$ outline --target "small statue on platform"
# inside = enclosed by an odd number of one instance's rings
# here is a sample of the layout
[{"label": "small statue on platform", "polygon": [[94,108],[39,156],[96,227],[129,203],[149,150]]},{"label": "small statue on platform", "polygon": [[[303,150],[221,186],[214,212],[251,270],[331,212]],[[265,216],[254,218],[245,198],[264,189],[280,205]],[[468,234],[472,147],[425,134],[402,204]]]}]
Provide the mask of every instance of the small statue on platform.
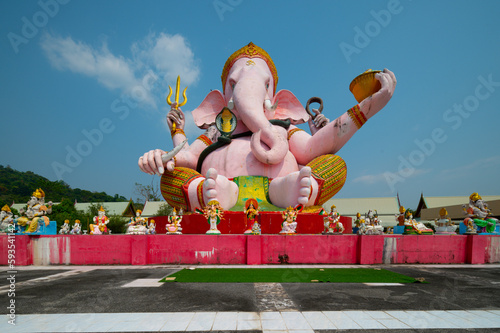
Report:
[{"label": "small statue on platform", "polygon": [[365,219],[361,218],[361,214],[358,212],[356,215],[355,226],[357,229],[357,234],[359,235],[363,235],[367,234],[367,230],[366,221]]},{"label": "small statue on platform", "polygon": [[260,235],[260,225],[257,220],[257,216],[259,215],[258,204],[258,202],[254,199],[248,199],[245,204],[245,208],[244,212],[246,219],[247,226],[245,231],[244,234],[255,234]]},{"label": "small statue on platform", "polygon": [[217,200],[211,200],[204,208],[203,210],[196,209],[196,212],[204,215],[210,225],[210,229],[205,234],[212,234],[217,235],[222,233],[217,229],[217,225],[219,224],[223,217],[223,209]]},{"label": "small statue on platform", "polygon": [[166,224],[166,228],[167,230],[166,234],[182,234],[182,229],[181,225],[182,217],[182,208],[179,212],[179,215],[177,215],[177,212],[175,207],[172,212],[172,215],[168,216],[168,222],[170,222]]},{"label": "small statue on platform", "polygon": [[75,220],[75,223],[72,228],[70,232],[70,234],[75,235],[80,235],[82,233],[81,228],[81,223],[79,219]]},{"label": "small statue on platform", "polygon": [[104,206],[101,206],[98,212],[98,216],[93,217],[94,224],[90,224],[90,234],[94,235],[109,234],[107,226],[108,222],[109,224],[109,219],[106,215],[106,213],[103,207]]},{"label": "small statue on platform", "polygon": [[369,210],[365,215],[365,219],[366,229],[365,234],[370,235],[382,235],[383,233],[383,228],[380,223],[382,223],[381,222],[378,217],[377,211],[375,209],[375,212],[371,210]]},{"label": "small statue on platform", "polygon": [[146,234],[152,235],[156,234],[156,225],[154,219],[152,219],[149,222],[149,224],[148,228],[146,232]]},{"label": "small statue on platform", "polygon": [[450,217],[448,215],[446,208],[442,208],[439,213],[440,217],[440,218],[435,220],[436,229],[436,233],[434,234],[448,235],[457,233],[456,232],[457,226],[452,222]]},{"label": "small statue on platform", "polygon": [[148,219],[141,216],[142,215],[142,211],[141,210],[137,210],[136,212],[136,216],[131,217],[126,233],[127,234],[142,235],[146,234],[148,229],[147,227]]},{"label": "small statue on platform", "polygon": [[398,223],[398,226],[404,226],[405,224],[405,210],[404,206],[400,206],[399,209],[399,214],[397,214],[396,213],[395,218]]},{"label": "small statue on platform", "polygon": [[324,230],[322,234],[341,234],[343,233],[345,229],[343,225],[340,221],[340,215],[337,210],[335,205],[331,205],[331,211],[324,218]]},{"label": "small statue on platform", "polygon": [[0,214],[0,232],[13,232],[14,230],[13,226],[14,220],[13,214],[9,206],[7,205],[6,205],[1,209]]},{"label": "small statue on platform", "polygon": [[39,187],[33,194],[31,198],[27,203],[27,209],[22,208],[20,211],[21,214],[26,216],[22,216],[17,219],[17,223],[21,232],[28,233],[35,233],[39,231],[42,226],[48,227],[50,223],[49,217],[45,216],[52,212],[52,204],[51,200],[48,204],[48,208],[45,204],[45,194],[43,190]]},{"label": "small statue on platform", "polygon": [[405,229],[404,234],[408,234],[419,235],[423,234],[426,235],[431,235],[434,233],[432,229],[428,228],[421,222],[419,222],[414,219],[412,214],[409,208],[406,212],[405,225]]},{"label": "small statue on platform", "polygon": [[286,210],[282,212],[282,217],[284,220],[282,224],[282,229],[279,234],[291,235],[296,233],[297,222],[296,221],[298,213],[301,211],[301,208],[292,208],[290,205]]},{"label": "small statue on platform", "polygon": [[498,223],[497,219],[490,217],[491,213],[487,205],[483,200],[477,193],[473,193],[469,198],[469,204],[464,204],[463,207],[464,211],[467,216],[463,223],[467,226],[470,226],[471,221],[477,226],[478,232],[483,233],[495,233],[496,227]]},{"label": "small statue on platform", "polygon": [[59,234],[67,234],[65,235],[69,234],[70,230],[69,220],[67,219],[66,219],[61,227],[60,232],[59,230]]}]

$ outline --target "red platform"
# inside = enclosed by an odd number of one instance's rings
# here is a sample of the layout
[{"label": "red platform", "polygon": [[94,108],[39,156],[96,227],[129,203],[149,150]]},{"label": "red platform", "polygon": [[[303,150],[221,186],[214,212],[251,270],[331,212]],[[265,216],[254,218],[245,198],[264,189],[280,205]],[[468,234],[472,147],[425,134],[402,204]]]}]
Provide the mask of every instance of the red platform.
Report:
[{"label": "red platform", "polygon": [[[300,213],[297,218],[297,234],[321,234],[324,229],[324,216],[316,214]],[[241,212],[224,212],[223,218],[218,227],[222,234],[242,234],[246,229],[245,213]],[[209,229],[209,224],[203,215],[199,214],[184,215],[181,224],[183,234],[205,234]],[[280,212],[260,212],[258,218],[261,228],[261,234],[277,234],[281,231],[283,219]],[[156,230],[157,234],[165,234],[168,221],[168,216],[159,216],[153,218],[156,223]],[[344,234],[352,234],[352,218],[340,216],[340,221],[343,225],[345,229]]]}]

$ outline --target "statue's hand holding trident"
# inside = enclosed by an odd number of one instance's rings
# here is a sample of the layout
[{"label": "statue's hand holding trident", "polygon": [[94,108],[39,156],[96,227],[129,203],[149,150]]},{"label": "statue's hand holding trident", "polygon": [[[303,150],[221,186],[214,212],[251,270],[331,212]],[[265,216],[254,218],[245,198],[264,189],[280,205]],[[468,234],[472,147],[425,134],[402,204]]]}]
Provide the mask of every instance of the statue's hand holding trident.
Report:
[{"label": "statue's hand holding trident", "polygon": [[149,151],[139,158],[138,164],[141,170],[152,175],[154,174],[161,175],[164,173],[164,165],[166,165],[168,171],[173,171],[175,166],[175,156],[183,147],[187,141],[184,131],[185,119],[184,115],[180,108],[182,106],[186,104],[187,100],[186,94],[187,86],[183,92],[183,102],[179,104],[180,80],[180,75],[177,79],[175,97],[175,102],[172,103],[170,99],[172,95],[172,89],[169,85],[169,93],[166,100],[171,107],[170,111],[167,115],[167,123],[171,131],[171,133],[175,147],[172,151],[168,152],[158,149]]},{"label": "statue's hand holding trident", "polygon": [[186,94],[187,86],[183,91],[183,95],[184,101],[179,104],[180,82],[180,77],[178,75],[176,85],[175,100],[172,104],[170,98],[172,95],[172,89],[169,85],[169,93],[166,100],[171,107],[170,111],[167,115],[167,123],[171,131],[173,137],[177,129],[183,130],[185,123],[185,118],[183,113],[180,107],[186,104],[187,100]]},{"label": "statue's hand holding trident", "polygon": [[[183,147],[186,144],[187,140],[186,136],[183,130],[185,125],[185,118],[183,113],[180,107],[186,104],[187,100],[186,94],[187,86],[183,91],[183,102],[179,104],[180,82],[180,76],[178,76],[176,82],[175,101],[172,103],[170,98],[173,92],[171,87],[169,85],[169,93],[166,100],[171,107],[170,111],[167,115],[167,123],[171,131],[171,133],[175,147],[173,150],[162,155],[162,161],[167,164],[167,169],[171,171],[175,168],[175,156]],[[183,142],[176,144],[180,138],[175,136],[178,134],[183,137]]]}]

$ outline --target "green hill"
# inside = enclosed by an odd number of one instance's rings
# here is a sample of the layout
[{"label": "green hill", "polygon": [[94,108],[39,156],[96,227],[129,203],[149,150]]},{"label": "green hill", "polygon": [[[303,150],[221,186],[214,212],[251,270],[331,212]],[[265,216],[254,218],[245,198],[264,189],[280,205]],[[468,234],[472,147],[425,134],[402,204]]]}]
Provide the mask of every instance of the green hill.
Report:
[{"label": "green hill", "polygon": [[51,181],[46,178],[29,171],[25,172],[21,172],[13,169],[9,166],[5,167],[0,164],[0,207],[6,204],[10,205],[13,201],[17,203],[26,203],[30,198],[32,194],[37,188],[41,188],[46,193],[46,201],[61,202],[64,197],[72,201],[76,200],[79,202],[113,202],[128,201],[126,198],[117,194],[111,196],[103,192],[93,192],[77,188],[73,189],[63,181]]}]

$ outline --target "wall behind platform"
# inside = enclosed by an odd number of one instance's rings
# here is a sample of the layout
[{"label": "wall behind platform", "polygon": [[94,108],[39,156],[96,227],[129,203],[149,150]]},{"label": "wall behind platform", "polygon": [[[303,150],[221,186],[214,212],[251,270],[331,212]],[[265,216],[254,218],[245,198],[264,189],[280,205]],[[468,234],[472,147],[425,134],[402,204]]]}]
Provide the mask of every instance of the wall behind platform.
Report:
[{"label": "wall behind platform", "polygon": [[[500,263],[500,236],[492,235],[452,235],[448,236],[434,235],[290,235],[264,235],[258,236],[244,235],[75,235],[33,236],[20,235],[13,237],[15,241],[15,266],[36,265],[104,265],[115,264],[130,265],[170,264],[279,264],[279,258],[287,255],[289,264],[402,264],[406,263],[435,264],[471,264]],[[0,234],[0,265],[8,265],[9,236]]]}]

